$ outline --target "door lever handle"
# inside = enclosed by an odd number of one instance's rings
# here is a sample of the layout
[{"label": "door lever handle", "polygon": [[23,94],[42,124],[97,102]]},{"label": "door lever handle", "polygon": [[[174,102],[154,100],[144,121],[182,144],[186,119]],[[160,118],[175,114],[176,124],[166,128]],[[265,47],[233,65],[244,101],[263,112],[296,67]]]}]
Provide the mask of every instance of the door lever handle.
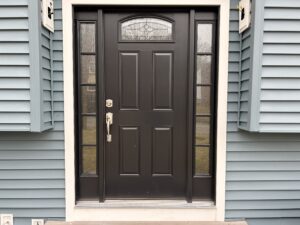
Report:
[{"label": "door lever handle", "polygon": [[113,113],[109,112],[107,113],[106,114],[106,120],[107,136],[107,142],[112,142],[112,136],[110,132],[110,127],[113,123]]}]

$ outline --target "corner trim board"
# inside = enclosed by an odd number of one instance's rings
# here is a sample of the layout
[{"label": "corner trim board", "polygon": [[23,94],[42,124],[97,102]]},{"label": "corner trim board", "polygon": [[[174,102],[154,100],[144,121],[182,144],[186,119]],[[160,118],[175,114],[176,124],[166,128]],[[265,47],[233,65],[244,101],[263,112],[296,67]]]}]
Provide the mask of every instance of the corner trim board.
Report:
[{"label": "corner trim board", "polygon": [[250,105],[249,118],[249,131],[259,131],[260,106],[261,92],[261,85],[262,63],[263,36],[264,28],[263,30],[264,22],[264,10],[265,0],[255,0],[252,4],[252,8],[253,16],[252,14],[253,21],[252,26],[251,45],[253,50],[252,55],[250,67],[250,74],[252,75],[251,84],[251,94],[249,100]]},{"label": "corner trim board", "polygon": [[41,128],[40,126],[42,122],[42,118],[40,113],[42,105],[41,99],[41,80],[40,76],[41,72],[41,61],[39,53],[40,53],[40,38],[41,40],[40,34],[41,30],[40,23],[41,19],[40,18],[40,6],[39,1],[28,1],[29,21],[29,49],[30,55],[29,53],[30,67],[30,97],[31,95],[30,104],[30,120],[31,125],[30,127],[30,131],[35,132],[39,132]]}]

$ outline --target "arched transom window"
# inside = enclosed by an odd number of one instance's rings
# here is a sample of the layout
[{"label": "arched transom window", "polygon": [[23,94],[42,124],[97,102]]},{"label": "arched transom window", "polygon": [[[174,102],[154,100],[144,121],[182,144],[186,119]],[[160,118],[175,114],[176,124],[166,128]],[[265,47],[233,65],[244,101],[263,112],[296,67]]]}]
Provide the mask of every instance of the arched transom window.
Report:
[{"label": "arched transom window", "polygon": [[172,39],[172,28],[173,24],[171,22],[164,20],[156,18],[146,17],[142,17],[144,18],[137,18],[129,20],[126,21],[121,23],[121,40],[128,41],[171,41]]}]

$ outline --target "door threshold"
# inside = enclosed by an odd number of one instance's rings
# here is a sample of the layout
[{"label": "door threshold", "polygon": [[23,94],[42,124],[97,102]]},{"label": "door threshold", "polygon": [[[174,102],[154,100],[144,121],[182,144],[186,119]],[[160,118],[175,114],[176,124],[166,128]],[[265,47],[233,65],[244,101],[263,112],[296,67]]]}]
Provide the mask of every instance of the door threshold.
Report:
[{"label": "door threshold", "polygon": [[191,203],[189,203],[184,200],[107,200],[103,203],[102,203],[95,201],[78,201],[76,205],[76,208],[147,208],[151,209],[168,208],[180,209],[180,208],[184,209],[207,208],[215,208],[215,205],[213,201],[194,201]]}]

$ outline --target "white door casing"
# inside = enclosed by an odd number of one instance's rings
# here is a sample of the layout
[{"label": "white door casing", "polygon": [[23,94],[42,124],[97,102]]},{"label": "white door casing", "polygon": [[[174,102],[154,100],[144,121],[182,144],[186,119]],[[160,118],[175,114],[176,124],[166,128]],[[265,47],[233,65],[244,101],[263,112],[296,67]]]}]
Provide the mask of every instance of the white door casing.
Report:
[{"label": "white door casing", "polygon": [[[230,0],[170,0],[166,1],[156,0],[62,0],[63,22],[63,51],[64,73],[64,107],[65,141],[65,186],[66,208],[66,221],[224,221],[225,213],[225,186],[226,164],[226,142],[227,120],[227,98],[228,76],[228,57]],[[218,70],[218,91],[217,96],[218,100],[217,107],[216,156],[216,202],[214,206],[208,206],[200,208],[193,207],[185,208],[152,208],[106,207],[104,203],[96,207],[84,207],[76,206],[75,201],[75,163],[74,159],[75,155],[74,134],[74,90],[73,81],[74,77],[73,62],[73,6],[78,5],[95,5],[99,6],[103,5],[124,6],[132,5],[147,6],[158,6],[162,5],[167,6],[215,6],[219,7],[219,29]]]}]

